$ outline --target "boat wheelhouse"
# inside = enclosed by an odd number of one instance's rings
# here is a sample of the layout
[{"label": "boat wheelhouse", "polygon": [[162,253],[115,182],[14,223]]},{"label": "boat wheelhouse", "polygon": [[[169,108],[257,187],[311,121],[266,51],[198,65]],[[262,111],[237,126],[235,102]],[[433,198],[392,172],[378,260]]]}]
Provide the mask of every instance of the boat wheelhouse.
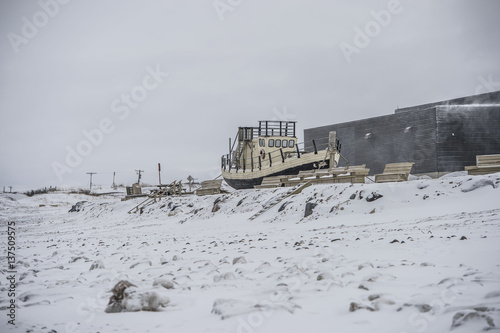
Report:
[{"label": "boat wheelhouse", "polygon": [[264,177],[296,174],[300,171],[324,168],[328,168],[332,159],[337,166],[340,155],[340,143],[336,137],[335,132],[330,133],[328,148],[319,152],[316,148],[316,142],[312,141],[313,151],[305,151],[303,143],[298,143],[296,135],[296,121],[259,121],[259,127],[239,127],[235,140],[229,139],[229,153],[221,157],[222,176],[229,185],[236,189],[252,188],[256,185],[260,185]]}]

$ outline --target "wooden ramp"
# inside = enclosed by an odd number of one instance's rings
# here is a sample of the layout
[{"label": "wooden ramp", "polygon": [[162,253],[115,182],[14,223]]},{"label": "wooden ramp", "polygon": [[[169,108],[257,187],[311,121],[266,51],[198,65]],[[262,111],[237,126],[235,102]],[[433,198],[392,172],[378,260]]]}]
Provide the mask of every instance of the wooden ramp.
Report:
[{"label": "wooden ramp", "polygon": [[255,219],[285,199],[291,196],[299,193],[306,188],[312,185],[312,182],[307,182],[303,184],[286,192],[270,201],[260,210],[252,216],[248,219],[250,220],[254,220]]},{"label": "wooden ramp", "polygon": [[135,213],[139,212],[142,214],[143,209],[148,206],[160,201],[163,196],[174,195],[182,195],[182,185],[181,181],[175,181],[168,185],[160,185],[158,186],[160,189],[148,195],[147,199],[140,203],[130,210],[129,209],[128,213]]}]

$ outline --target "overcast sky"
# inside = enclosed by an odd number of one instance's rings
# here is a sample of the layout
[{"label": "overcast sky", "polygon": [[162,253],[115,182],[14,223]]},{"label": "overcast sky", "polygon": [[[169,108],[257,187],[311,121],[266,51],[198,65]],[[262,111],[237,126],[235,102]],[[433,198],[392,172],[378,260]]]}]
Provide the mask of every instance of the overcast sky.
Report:
[{"label": "overcast sky", "polygon": [[0,187],[9,185],[29,187],[73,185],[88,186],[88,171],[96,172],[94,183],[109,187],[115,170],[117,183],[129,184],[136,180],[135,169],[145,170],[143,181],[157,184],[157,163],[161,162],[163,183],[192,176],[201,180],[219,175],[220,155],[227,153],[228,137],[234,137],[238,126],[256,126],[258,119],[298,120],[299,139],[303,139],[302,129],[393,113],[395,108],[416,105],[500,89],[500,0],[404,0],[324,1],[298,0],[163,0],[62,0],[16,1],[0,0]]}]

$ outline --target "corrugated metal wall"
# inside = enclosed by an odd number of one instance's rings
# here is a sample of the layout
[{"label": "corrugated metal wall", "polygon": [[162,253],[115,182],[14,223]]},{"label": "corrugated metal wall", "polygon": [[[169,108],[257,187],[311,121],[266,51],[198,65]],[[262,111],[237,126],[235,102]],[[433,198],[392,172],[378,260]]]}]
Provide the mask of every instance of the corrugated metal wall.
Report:
[{"label": "corrugated metal wall", "polygon": [[[395,114],[356,121],[308,129],[303,132],[306,143],[316,139],[318,149],[326,149],[329,131],[335,131],[342,144],[342,155],[353,165],[366,164],[372,174],[382,173],[386,163],[407,162],[416,162],[412,170],[412,174],[460,171],[464,170],[464,166],[475,164],[475,155],[500,154],[500,92],[467,97],[454,100],[412,107],[396,110]],[[477,103],[477,101],[484,103],[456,106],[461,103]],[[306,150],[312,150],[312,144],[307,144]],[[347,165],[341,158],[340,166]]]},{"label": "corrugated metal wall", "polygon": [[436,110],[438,142],[438,163],[437,168],[439,172],[462,171],[466,165],[475,165],[476,161],[476,155],[500,154],[500,107],[485,107],[477,106],[473,107],[457,106],[438,106]]},{"label": "corrugated metal wall", "polygon": [[[304,130],[305,141],[309,142],[317,138],[327,138],[330,131],[336,131],[338,137],[342,143],[342,155],[353,165],[366,164],[371,174],[382,173],[386,163],[407,162],[415,162],[412,173],[420,173],[433,172],[436,168],[436,133],[435,108],[415,113],[404,113],[379,117]],[[317,140],[318,149],[325,149],[327,145],[327,139]],[[312,146],[308,145],[305,150],[312,150]],[[345,161],[341,160],[340,166],[346,165]]]}]

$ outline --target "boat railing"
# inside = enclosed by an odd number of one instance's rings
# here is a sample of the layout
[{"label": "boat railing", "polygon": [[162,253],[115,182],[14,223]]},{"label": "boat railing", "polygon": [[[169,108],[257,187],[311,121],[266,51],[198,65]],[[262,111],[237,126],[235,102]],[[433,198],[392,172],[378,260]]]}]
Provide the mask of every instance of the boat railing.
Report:
[{"label": "boat railing", "polygon": [[318,146],[325,150],[325,143],[328,144],[328,137],[324,138],[319,138],[306,142],[296,143],[294,151],[284,151],[280,148],[265,153],[265,155],[258,155],[248,158],[238,157],[236,153],[231,155],[227,154],[222,156],[221,161],[221,168],[227,172],[252,172],[256,170],[260,170],[271,167],[276,164],[285,163],[286,160],[292,158],[301,158],[302,155],[307,154],[318,154]]}]

